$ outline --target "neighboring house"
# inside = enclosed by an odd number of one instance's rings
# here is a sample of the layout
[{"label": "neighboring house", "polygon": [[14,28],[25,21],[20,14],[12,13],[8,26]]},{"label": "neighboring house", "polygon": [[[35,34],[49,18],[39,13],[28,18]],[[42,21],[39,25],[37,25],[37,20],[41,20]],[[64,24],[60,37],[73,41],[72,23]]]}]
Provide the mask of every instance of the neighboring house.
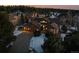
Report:
[{"label": "neighboring house", "polygon": [[47,15],[44,14],[38,14],[39,18],[43,18]]},{"label": "neighboring house", "polygon": [[14,14],[9,14],[9,20],[15,27],[17,25],[20,18],[21,17]]}]

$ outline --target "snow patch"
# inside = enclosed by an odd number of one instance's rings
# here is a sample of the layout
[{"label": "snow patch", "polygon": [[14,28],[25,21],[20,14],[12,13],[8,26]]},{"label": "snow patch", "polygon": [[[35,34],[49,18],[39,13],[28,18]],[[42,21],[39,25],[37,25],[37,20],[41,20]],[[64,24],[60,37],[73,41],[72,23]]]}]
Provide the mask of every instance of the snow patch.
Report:
[{"label": "snow patch", "polygon": [[44,44],[44,40],[46,39],[45,34],[41,34],[40,36],[36,37],[32,37],[30,43],[30,47],[36,51],[36,52],[41,53],[43,52],[43,50],[41,46]]}]

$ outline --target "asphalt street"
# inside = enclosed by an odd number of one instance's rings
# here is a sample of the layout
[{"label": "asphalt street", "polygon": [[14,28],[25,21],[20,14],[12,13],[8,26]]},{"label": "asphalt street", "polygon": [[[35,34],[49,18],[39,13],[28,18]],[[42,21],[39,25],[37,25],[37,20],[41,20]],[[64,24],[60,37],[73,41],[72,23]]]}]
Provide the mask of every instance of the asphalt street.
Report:
[{"label": "asphalt street", "polygon": [[11,47],[9,52],[12,53],[28,53],[29,43],[32,36],[32,33],[25,32],[21,34],[17,36],[17,37],[16,41],[15,41],[13,46]]}]

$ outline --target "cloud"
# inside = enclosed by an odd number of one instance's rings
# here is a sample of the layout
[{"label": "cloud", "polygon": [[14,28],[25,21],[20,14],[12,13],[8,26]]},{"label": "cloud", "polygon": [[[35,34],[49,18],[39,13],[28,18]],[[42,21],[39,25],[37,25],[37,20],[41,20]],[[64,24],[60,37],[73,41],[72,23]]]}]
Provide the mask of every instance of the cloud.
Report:
[{"label": "cloud", "polygon": [[32,7],[41,8],[56,8],[59,9],[57,8],[62,9],[70,9],[79,10],[79,5],[31,5]]}]

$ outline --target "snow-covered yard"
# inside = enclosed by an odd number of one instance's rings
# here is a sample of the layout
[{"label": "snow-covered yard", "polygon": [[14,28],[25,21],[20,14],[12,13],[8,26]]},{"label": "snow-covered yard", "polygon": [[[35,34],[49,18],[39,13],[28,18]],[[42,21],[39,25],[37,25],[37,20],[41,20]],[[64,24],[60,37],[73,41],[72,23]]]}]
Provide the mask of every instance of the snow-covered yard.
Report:
[{"label": "snow-covered yard", "polygon": [[17,36],[21,34],[23,32],[18,30],[19,27],[17,26],[14,31],[13,33],[15,37],[16,36]]},{"label": "snow-covered yard", "polygon": [[[23,32],[18,30],[19,27],[17,26],[14,31],[13,34],[15,36],[17,36],[21,34]],[[5,47],[10,48],[8,47],[13,46],[14,41],[11,42]]]},{"label": "snow-covered yard", "polygon": [[63,42],[66,35],[65,33],[61,33],[60,35]]},{"label": "snow-covered yard", "polygon": [[[72,33],[72,31],[70,30],[77,31],[77,28],[76,27],[72,27],[72,26],[68,28],[66,33],[61,33],[60,36],[62,41],[64,41],[64,37],[65,38],[67,34]],[[60,25],[60,31],[62,26],[63,25]]]},{"label": "snow-covered yard", "polygon": [[14,36],[17,36],[21,34],[23,32],[21,31],[14,31]]},{"label": "snow-covered yard", "polygon": [[70,29],[75,30],[77,31],[77,27],[70,27]]},{"label": "snow-covered yard", "polygon": [[43,50],[41,46],[44,44],[44,40],[48,38],[45,37],[45,34],[41,34],[41,35],[36,37],[32,37],[30,43],[30,48],[34,49],[36,52],[41,53],[43,52]]}]

